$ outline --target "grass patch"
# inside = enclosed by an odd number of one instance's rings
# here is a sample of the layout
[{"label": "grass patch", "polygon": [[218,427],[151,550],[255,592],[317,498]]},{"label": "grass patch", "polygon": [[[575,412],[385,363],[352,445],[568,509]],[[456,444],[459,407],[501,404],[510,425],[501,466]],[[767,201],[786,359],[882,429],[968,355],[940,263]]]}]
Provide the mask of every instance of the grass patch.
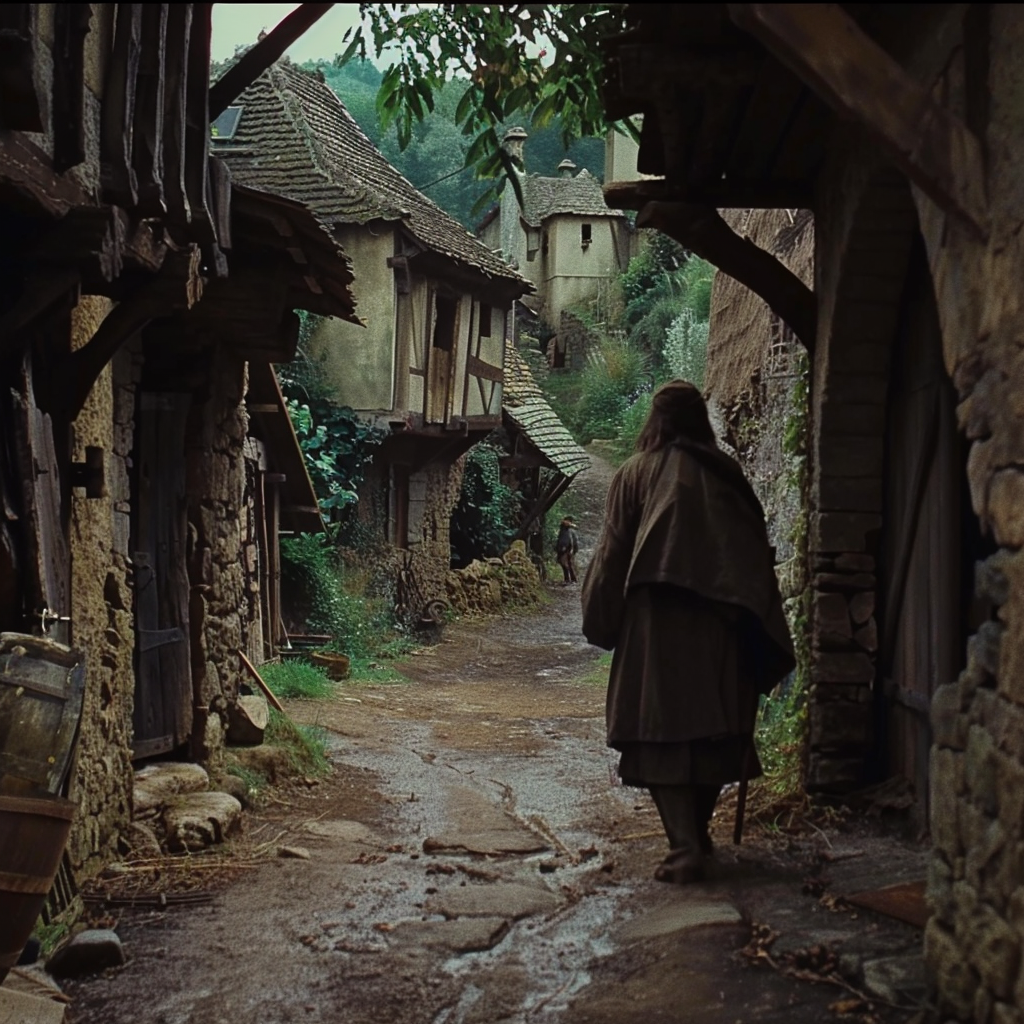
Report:
[{"label": "grass patch", "polygon": [[32,937],[40,942],[40,955],[42,959],[50,955],[70,933],[70,928],[67,922],[61,920],[53,921],[47,924],[40,916],[32,932]]},{"label": "grass patch", "polygon": [[803,699],[803,691],[794,678],[785,688],[763,698],[755,727],[755,742],[764,772],[764,784],[774,797],[785,798],[801,795],[803,791],[803,749],[806,724],[806,703]]},{"label": "grass patch", "polygon": [[275,695],[280,698],[302,698],[313,699],[326,697],[333,694],[335,685],[321,669],[302,659],[290,659],[285,661],[265,664],[260,670],[261,676]]},{"label": "grass patch", "polygon": [[[351,658],[350,676],[346,683],[370,683],[392,685],[409,682],[408,678],[398,671],[394,664],[379,658],[362,657]],[[409,643],[401,653],[408,653],[413,647]]]},{"label": "grass patch", "polygon": [[269,781],[263,773],[243,764],[235,763],[227,766],[227,774],[239,778],[245,785],[250,797],[258,799],[269,786]]},{"label": "grass patch", "polygon": [[317,726],[306,726],[298,725],[285,715],[271,708],[269,722],[264,736],[265,742],[284,750],[296,773],[313,777],[327,775],[330,770],[330,763],[327,752],[329,734],[327,730]]}]

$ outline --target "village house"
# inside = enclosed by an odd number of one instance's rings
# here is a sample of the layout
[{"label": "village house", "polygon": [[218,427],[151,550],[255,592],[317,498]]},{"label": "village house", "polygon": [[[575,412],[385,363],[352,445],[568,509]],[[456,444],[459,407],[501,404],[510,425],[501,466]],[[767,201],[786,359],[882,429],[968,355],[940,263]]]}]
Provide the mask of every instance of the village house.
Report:
[{"label": "village house", "polygon": [[543,564],[543,528],[545,516],[569,487],[577,475],[590,466],[590,458],[574,439],[547,401],[523,355],[509,341],[505,356],[505,381],[500,438],[504,453],[499,459],[503,482],[522,497],[523,516],[512,540],[525,540],[532,555]]},{"label": "village house", "polygon": [[[506,185],[500,201],[481,222],[476,234],[489,249],[498,252],[534,286],[535,294],[524,300],[524,305],[552,332],[560,332],[563,312],[580,303],[606,298],[616,278],[627,269],[630,257],[635,255],[636,236],[625,213],[610,208],[605,202],[600,181],[585,168],[578,170],[567,158],[558,166],[556,175],[519,174],[523,206],[510,185]],[[511,128],[503,142],[510,155],[521,163],[527,134],[523,128]],[[613,143],[614,166],[624,165],[629,140]]]},{"label": "village house", "polygon": [[216,137],[216,152],[230,168],[234,180],[277,192],[310,205],[352,257],[357,280],[353,288],[366,327],[335,318],[324,320],[313,332],[308,356],[319,363],[338,401],[387,433],[360,493],[359,514],[395,552],[395,572],[401,564],[415,577],[419,603],[445,599],[445,579],[450,563],[449,522],[461,485],[461,456],[501,423],[503,362],[507,314],[513,302],[530,288],[527,282],[408,182],[371,143],[321,76],[281,59],[240,96]]},{"label": "village house", "polygon": [[[887,777],[901,780],[916,799],[911,821],[932,842],[924,952],[940,1017],[983,1024],[1024,1020],[1020,894],[1024,879],[1024,695],[1021,656],[1024,649],[1024,455],[1019,394],[1024,393],[1019,285],[1023,270],[1021,182],[1024,165],[1024,111],[1017,99],[1024,12],[1019,5],[677,5],[632,7],[633,28],[609,49],[608,115],[645,114],[638,168],[662,180],[605,186],[609,205],[638,209],[638,223],[659,228],[756,291],[799,339],[810,358],[807,595],[811,633],[807,786],[835,795]],[[813,211],[814,274],[771,251],[773,231],[754,231],[756,245],[716,213],[720,208]],[[760,348],[765,334],[757,330],[748,342]]]},{"label": "village house", "polygon": [[[0,113],[0,246],[4,268],[0,314],[0,622],[5,672],[13,672],[36,636],[69,645],[85,666],[78,748],[63,790],[76,810],[67,852],[78,876],[95,873],[127,846],[133,807],[133,763],[156,755],[221,765],[232,710],[247,679],[241,654],[262,662],[279,639],[274,580],[278,528],[315,530],[320,518],[270,367],[293,357],[299,328],[295,308],[355,320],[351,268],[341,244],[303,204],[232,182],[224,164],[209,156],[209,123],[226,90],[209,82],[210,5],[8,4],[1,11],[4,101]],[[3,760],[0,796],[38,791],[32,765]],[[288,42],[272,32],[252,60],[268,64]],[[17,796],[11,796],[4,813],[17,814]]]}]

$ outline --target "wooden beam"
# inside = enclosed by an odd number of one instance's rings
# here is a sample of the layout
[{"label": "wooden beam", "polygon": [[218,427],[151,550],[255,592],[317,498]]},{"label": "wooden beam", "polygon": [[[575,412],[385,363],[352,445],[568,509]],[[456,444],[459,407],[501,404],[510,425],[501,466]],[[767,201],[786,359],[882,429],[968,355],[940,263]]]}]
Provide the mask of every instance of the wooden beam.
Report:
[{"label": "wooden beam", "polygon": [[686,185],[657,178],[653,179],[608,183],[603,189],[605,200],[609,208],[638,210],[651,201],[681,202],[720,209],[813,209],[814,192],[813,183],[796,181],[731,181],[727,179],[696,185]]},{"label": "wooden beam", "polygon": [[73,207],[90,205],[93,201],[72,178],[66,178],[54,173],[49,160],[44,152],[20,133],[0,129],[0,199],[33,214],[43,213],[55,218],[63,216]]},{"label": "wooden beam", "polygon": [[133,128],[137,81],[142,43],[142,4],[119,4],[118,8],[113,51],[108,62],[101,121],[100,142],[101,177],[105,195],[118,204],[129,209],[135,208],[138,200],[137,184],[132,157],[134,138]]},{"label": "wooden beam", "polygon": [[839,114],[862,124],[882,145],[890,159],[943,210],[958,216],[983,237],[987,235],[990,217],[985,192],[985,165],[980,141],[960,120],[933,100],[927,88],[909,74],[859,27],[838,4],[729,4],[730,17],[738,27],[750,33]]},{"label": "wooden beam", "polygon": [[756,293],[788,324],[810,353],[814,350],[817,314],[814,293],[775,257],[749,240],[738,236],[713,208],[674,202],[652,201],[642,208],[637,218],[637,227],[653,227],[672,237],[686,248],[705,259]]},{"label": "wooden beam", "polygon": [[77,271],[66,268],[59,269],[47,267],[29,277],[18,300],[0,319],[0,357],[5,357],[21,347],[22,340],[28,330],[38,327],[57,313],[69,313],[78,300],[80,279]]},{"label": "wooden beam", "polygon": [[225,110],[305,32],[333,7],[333,3],[321,4],[305,3],[286,17],[268,34],[252,46],[210,89],[209,97],[211,122]]},{"label": "wooden beam", "polygon": [[200,274],[200,250],[193,245],[168,255],[161,274],[132,292],[108,314],[88,343],[68,356],[50,372],[45,406],[48,412],[60,411],[71,421],[80,413],[98,376],[128,338],[154,320],[192,307],[202,295],[203,280]]},{"label": "wooden beam", "polygon": [[64,172],[85,159],[84,60],[85,39],[89,32],[92,9],[90,4],[58,4],[54,6],[53,123],[53,160],[55,171]]}]

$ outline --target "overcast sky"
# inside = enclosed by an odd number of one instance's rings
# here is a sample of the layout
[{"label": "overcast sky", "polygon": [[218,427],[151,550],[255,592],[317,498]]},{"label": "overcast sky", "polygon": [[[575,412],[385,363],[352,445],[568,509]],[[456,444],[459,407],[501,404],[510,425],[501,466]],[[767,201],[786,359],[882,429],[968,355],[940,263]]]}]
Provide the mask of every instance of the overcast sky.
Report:
[{"label": "overcast sky", "polygon": [[[213,6],[212,58],[217,62],[234,55],[236,47],[254,43],[262,29],[271,30],[289,13],[297,8],[299,4],[217,3]],[[321,58],[330,59],[344,50],[342,39],[346,30],[359,21],[358,4],[337,4],[285,52],[296,62]]]}]

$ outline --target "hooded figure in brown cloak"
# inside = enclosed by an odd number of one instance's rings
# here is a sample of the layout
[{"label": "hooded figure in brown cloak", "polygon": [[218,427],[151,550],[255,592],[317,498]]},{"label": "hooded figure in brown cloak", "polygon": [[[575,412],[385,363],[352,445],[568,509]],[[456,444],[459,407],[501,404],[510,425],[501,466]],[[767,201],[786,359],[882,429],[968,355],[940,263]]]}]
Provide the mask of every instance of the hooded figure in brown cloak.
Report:
[{"label": "hooded figure in brown cloak", "polygon": [[762,772],[752,742],[758,699],[795,668],[793,647],[784,615],[762,508],[738,464],[717,447],[701,392],[686,381],[674,381],[656,390],[649,417],[637,440],[637,451],[616,472],[608,494],[604,527],[583,586],[583,632],[591,643],[614,652],[607,696],[607,743],[621,753],[619,772],[624,783],[650,790],[669,839],[670,852],[654,877],[679,884],[703,878],[706,857],[712,851],[707,827],[722,785]]}]

